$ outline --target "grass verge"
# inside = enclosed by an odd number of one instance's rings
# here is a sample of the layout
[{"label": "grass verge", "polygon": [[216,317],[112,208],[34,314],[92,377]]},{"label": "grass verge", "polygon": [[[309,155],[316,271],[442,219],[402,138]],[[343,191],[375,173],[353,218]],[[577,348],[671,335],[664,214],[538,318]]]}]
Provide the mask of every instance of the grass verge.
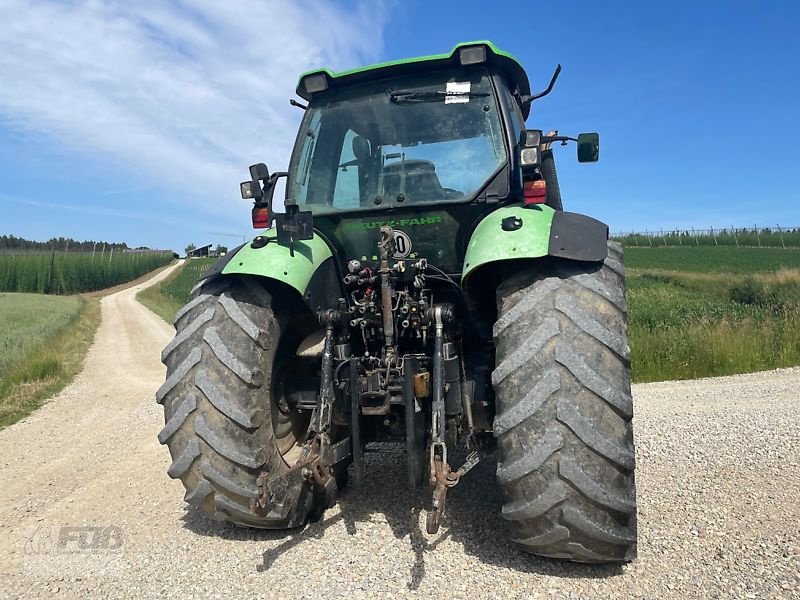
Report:
[{"label": "grass verge", "polygon": [[185,267],[180,267],[161,282],[145,289],[137,293],[136,298],[139,302],[166,321],[171,324],[174,316],[183,304],[172,297],[164,293],[164,286],[175,280],[180,274]]},{"label": "grass verge", "polygon": [[728,318],[717,321],[706,319],[688,324],[684,327],[650,330],[633,324],[629,332],[633,358],[632,370],[634,381],[641,382],[697,378],[737,374],[800,365],[800,318],[795,314],[782,317],[750,317],[742,319]]},{"label": "grass verge", "polygon": [[183,266],[178,269],[162,281],[139,292],[136,297],[138,301],[166,321],[171,324],[175,315],[182,306],[188,302],[191,289],[196,285],[201,274],[213,264],[216,259],[192,259],[185,262]]},{"label": "grass verge", "polygon": [[10,425],[34,411],[50,397],[62,390],[81,370],[86,353],[92,342],[100,321],[100,302],[98,298],[66,297],[61,300],[79,303],[78,309],[66,323],[42,334],[38,342],[27,347],[12,361],[6,360],[6,370],[0,374],[0,428]]}]

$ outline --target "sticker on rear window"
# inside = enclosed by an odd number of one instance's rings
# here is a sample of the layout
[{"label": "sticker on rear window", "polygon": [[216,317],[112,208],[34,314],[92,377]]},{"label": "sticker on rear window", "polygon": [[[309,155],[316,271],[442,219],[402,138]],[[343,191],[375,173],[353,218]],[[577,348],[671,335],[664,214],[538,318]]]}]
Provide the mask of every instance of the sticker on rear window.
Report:
[{"label": "sticker on rear window", "polygon": [[459,82],[451,81],[447,83],[446,89],[445,104],[458,103],[469,103],[469,94],[471,90],[471,82]]}]

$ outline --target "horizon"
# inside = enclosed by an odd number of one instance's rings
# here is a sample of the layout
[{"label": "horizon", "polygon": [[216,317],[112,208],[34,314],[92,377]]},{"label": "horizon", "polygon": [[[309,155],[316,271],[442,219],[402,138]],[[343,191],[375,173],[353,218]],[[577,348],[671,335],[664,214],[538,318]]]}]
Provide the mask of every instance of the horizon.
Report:
[{"label": "horizon", "polygon": [[557,62],[565,67],[551,96],[536,102],[527,126],[574,135],[581,131],[600,131],[602,156],[598,165],[578,165],[570,147],[557,153],[565,210],[584,213],[608,223],[613,233],[702,228],[800,226],[799,175],[793,164],[792,141],[800,131],[800,116],[792,101],[799,85],[790,75],[799,44],[790,25],[799,21],[800,6],[753,6],[744,2],[710,5],[631,6],[621,3],[537,7],[535,17],[550,34],[529,40],[534,11],[519,1],[507,11],[531,18],[489,20],[478,2],[461,3],[457,15],[444,6],[418,2],[276,2],[268,8],[250,0],[229,8],[198,1],[191,10],[175,3],[59,2],[48,0],[31,7],[21,0],[10,0],[0,11],[6,25],[0,29],[0,77],[13,84],[0,89],[0,201],[5,211],[0,234],[45,241],[50,238],[103,239],[182,252],[189,243],[235,246],[255,234],[249,223],[250,203],[239,199],[238,186],[251,163],[266,162],[272,171],[286,166],[302,112],[289,105],[299,73],[324,66],[339,71],[380,62],[449,51],[459,40],[488,39],[516,56],[527,70],[534,90],[544,89]]}]

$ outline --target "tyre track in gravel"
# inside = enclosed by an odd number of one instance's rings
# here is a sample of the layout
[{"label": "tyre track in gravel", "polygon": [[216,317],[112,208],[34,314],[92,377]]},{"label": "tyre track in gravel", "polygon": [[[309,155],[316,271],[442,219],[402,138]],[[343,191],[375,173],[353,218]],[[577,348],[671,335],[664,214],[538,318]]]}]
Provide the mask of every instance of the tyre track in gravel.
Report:
[{"label": "tyre track in gravel", "polygon": [[[183,485],[166,477],[170,455],[155,439],[164,419],[153,397],[165,374],[158,355],[173,335],[172,328],[135,301],[135,292],[169,275],[168,269],[146,283],[102,299],[102,322],[82,372],[70,386],[34,414],[0,432],[0,597],[159,596],[172,597],[380,597],[389,596],[595,598],[731,597],[800,598],[800,368],[705,380],[634,385],[640,559],[623,567],[576,565],[524,555],[505,541],[493,463],[480,464],[448,497],[448,514],[437,537],[423,533],[428,494],[405,491],[403,456],[390,451],[368,454],[366,484],[361,490],[347,490],[322,522],[289,533],[245,530],[214,522],[182,503]],[[68,527],[119,527],[121,548],[82,550],[74,537],[63,548],[58,541]]]}]

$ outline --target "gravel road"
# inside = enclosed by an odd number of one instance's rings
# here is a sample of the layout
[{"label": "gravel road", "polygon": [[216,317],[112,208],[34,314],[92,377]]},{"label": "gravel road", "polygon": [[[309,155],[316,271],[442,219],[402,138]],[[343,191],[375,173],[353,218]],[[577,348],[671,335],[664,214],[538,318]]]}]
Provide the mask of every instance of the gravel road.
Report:
[{"label": "gravel road", "polygon": [[[405,490],[401,456],[390,452],[369,454],[364,489],[347,491],[322,522],[291,533],[243,530],[212,522],[182,503],[183,485],[166,477],[170,456],[155,440],[164,418],[152,395],[165,376],[158,354],[172,336],[172,329],[134,300],[142,284],[102,299],[103,320],[83,371],[73,384],[34,415],[0,432],[0,597],[102,596],[107,597],[406,597],[439,595],[445,597],[663,598],[667,597],[800,598],[800,368],[714,379],[634,385],[640,542],[638,561],[622,567],[592,567],[539,559],[519,552],[503,540],[499,495],[493,483],[494,464],[483,464],[450,493],[445,523],[436,537],[423,532],[427,494],[417,496]],[[168,269],[149,282],[165,277]]]}]

